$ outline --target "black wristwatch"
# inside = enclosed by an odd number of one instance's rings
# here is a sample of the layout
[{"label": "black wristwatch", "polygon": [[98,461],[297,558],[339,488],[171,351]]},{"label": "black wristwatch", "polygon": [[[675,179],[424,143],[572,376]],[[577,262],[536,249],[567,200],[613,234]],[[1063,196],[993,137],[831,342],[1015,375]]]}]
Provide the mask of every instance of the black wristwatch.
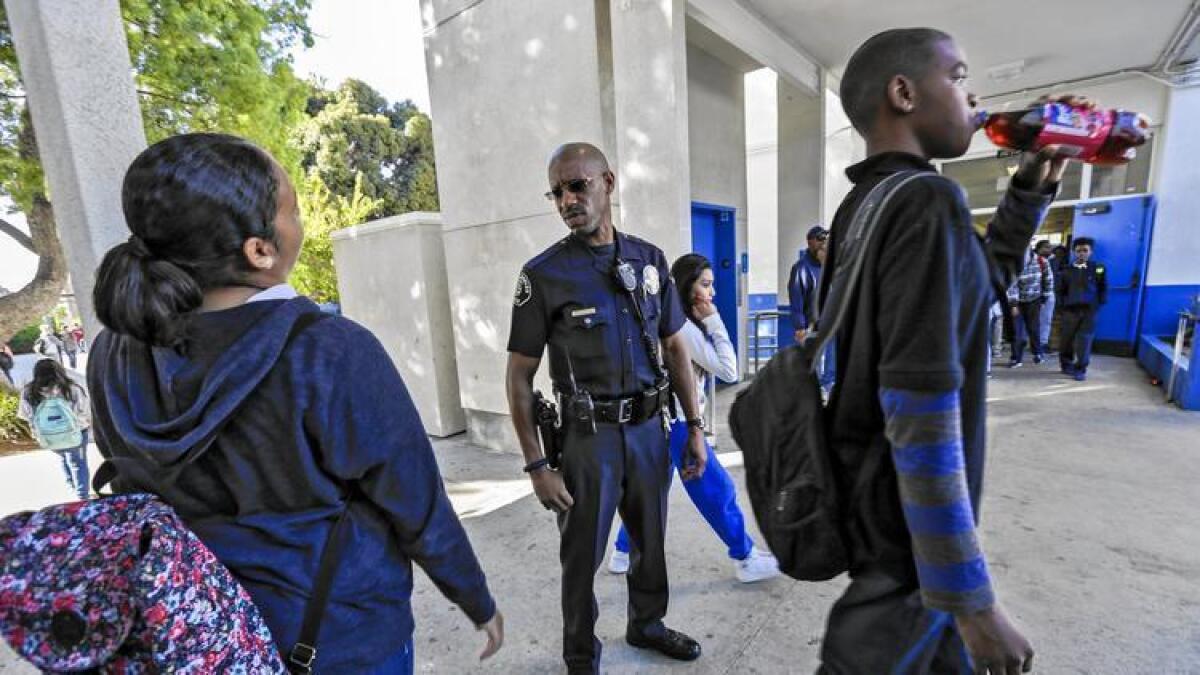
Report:
[{"label": "black wristwatch", "polygon": [[704,420],[702,416],[695,418],[686,420],[686,423],[689,428],[693,428],[698,429],[702,431],[705,430],[705,425]]}]

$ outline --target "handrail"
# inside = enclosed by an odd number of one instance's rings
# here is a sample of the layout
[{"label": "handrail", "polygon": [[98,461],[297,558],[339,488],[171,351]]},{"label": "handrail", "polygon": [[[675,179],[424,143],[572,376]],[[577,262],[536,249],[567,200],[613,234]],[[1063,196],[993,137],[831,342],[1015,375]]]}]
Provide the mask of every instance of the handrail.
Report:
[{"label": "handrail", "polygon": [[1200,319],[1198,315],[1185,310],[1180,312],[1180,317],[1175,340],[1171,369],[1166,388],[1166,402],[1171,403],[1174,399],[1174,391],[1176,379],[1181,366],[1188,327],[1191,326],[1193,330],[1192,358],[1191,367],[1198,367],[1195,360],[1195,328]]}]

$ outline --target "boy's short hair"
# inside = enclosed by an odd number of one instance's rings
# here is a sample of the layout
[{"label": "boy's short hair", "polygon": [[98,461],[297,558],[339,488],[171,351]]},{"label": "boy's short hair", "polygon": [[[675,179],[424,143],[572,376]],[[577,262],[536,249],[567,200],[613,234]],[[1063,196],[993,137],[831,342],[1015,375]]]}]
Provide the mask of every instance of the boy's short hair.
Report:
[{"label": "boy's short hair", "polygon": [[855,129],[862,133],[869,129],[884,98],[887,83],[894,76],[900,74],[915,80],[924,76],[933,62],[935,44],[952,39],[948,33],[932,28],[905,28],[887,30],[868,39],[852,55],[843,74],[839,91],[843,108]]},{"label": "boy's short hair", "polygon": [[1039,249],[1045,246],[1051,246],[1051,241],[1043,239],[1037,242],[1034,246],[1035,250]]},{"label": "boy's short hair", "polygon": [[1094,249],[1096,244],[1092,238],[1084,237],[1075,238],[1072,244],[1072,249],[1077,248],[1081,246],[1088,246]]}]

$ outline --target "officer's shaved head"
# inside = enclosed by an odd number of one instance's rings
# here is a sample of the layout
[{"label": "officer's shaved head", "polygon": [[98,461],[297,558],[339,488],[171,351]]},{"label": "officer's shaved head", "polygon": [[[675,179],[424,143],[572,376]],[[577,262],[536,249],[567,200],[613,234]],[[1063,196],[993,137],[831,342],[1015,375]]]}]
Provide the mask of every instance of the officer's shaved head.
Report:
[{"label": "officer's shaved head", "polygon": [[611,171],[606,157],[600,149],[590,143],[582,142],[572,142],[560,146],[550,155],[549,168],[551,172],[561,162],[571,160],[577,160],[589,168],[594,168],[602,172]]}]

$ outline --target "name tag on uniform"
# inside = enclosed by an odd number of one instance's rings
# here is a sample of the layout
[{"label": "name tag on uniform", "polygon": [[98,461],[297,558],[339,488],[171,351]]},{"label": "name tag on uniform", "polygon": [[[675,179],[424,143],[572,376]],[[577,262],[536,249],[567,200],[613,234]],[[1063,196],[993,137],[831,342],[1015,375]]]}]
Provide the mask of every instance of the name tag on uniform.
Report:
[{"label": "name tag on uniform", "polygon": [[595,307],[588,308],[583,308],[571,311],[571,316],[576,318],[595,315],[597,311]]}]

